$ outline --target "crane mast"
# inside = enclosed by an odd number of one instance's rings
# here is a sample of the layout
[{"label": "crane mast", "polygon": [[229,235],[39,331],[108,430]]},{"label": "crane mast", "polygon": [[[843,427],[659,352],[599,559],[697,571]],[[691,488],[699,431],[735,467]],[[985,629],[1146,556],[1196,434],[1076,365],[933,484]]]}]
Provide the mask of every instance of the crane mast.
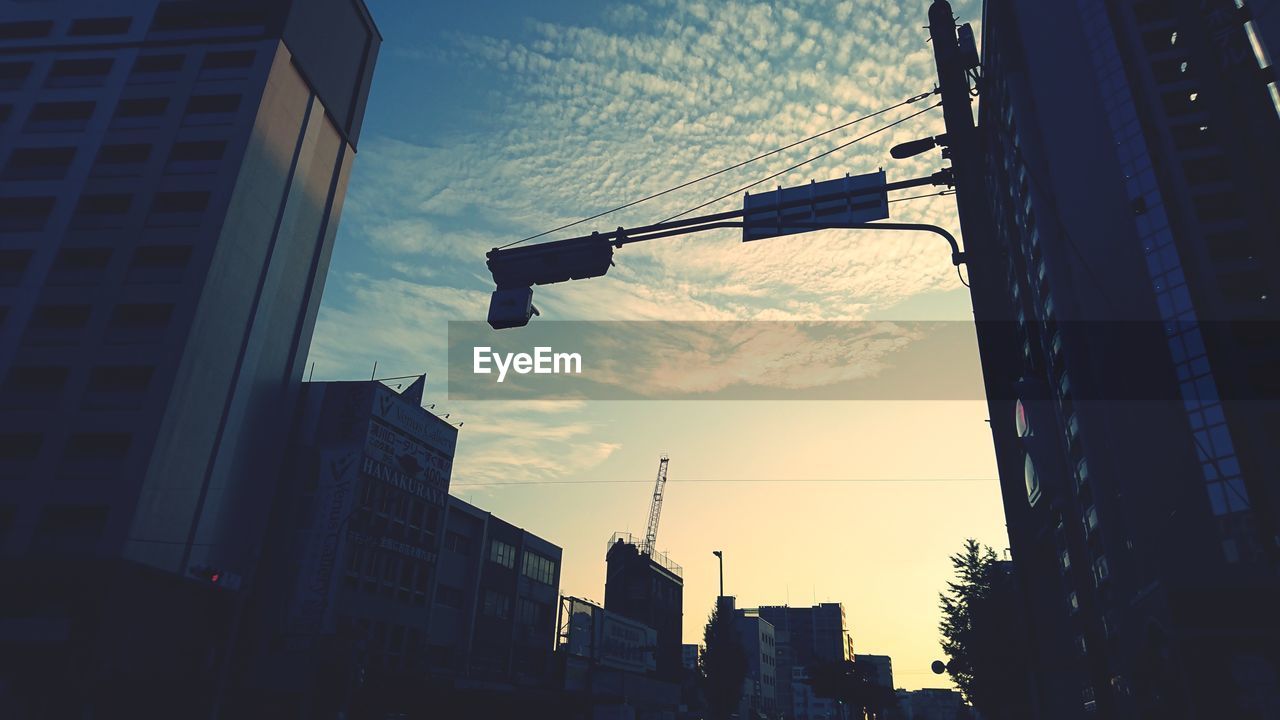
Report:
[{"label": "crane mast", "polygon": [[642,552],[652,556],[656,549],[656,539],[662,506],[664,487],[666,482],[669,459],[667,455],[663,455],[660,459],[652,502],[650,510]]}]

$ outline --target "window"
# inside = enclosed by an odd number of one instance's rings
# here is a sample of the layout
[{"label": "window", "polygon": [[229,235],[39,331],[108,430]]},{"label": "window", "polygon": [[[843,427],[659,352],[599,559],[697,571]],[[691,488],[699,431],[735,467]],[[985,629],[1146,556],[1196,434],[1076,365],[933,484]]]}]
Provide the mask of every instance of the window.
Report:
[{"label": "window", "polygon": [[44,147],[40,148],[18,148],[14,150],[4,170],[3,176],[4,180],[60,180],[66,175],[75,153],[75,147]]},{"label": "window", "polygon": [[127,453],[131,444],[131,436],[127,433],[77,433],[70,436],[64,451],[64,457],[75,459],[96,460],[107,460],[123,458]]},{"label": "window", "polygon": [[32,550],[38,552],[69,553],[83,553],[92,551],[105,528],[108,515],[107,508],[100,506],[70,505],[50,505],[43,509],[32,540]]},{"label": "window", "polygon": [[86,128],[94,110],[95,103],[87,101],[69,101],[65,102],[45,102],[36,104],[32,109],[25,128],[29,132],[72,132],[81,131]]},{"label": "window", "polygon": [[199,224],[210,199],[210,192],[160,192],[155,195],[147,222],[148,226],[191,226]]},{"label": "window", "polygon": [[35,309],[30,322],[30,327],[45,329],[78,329],[83,327],[87,324],[91,309],[88,305],[42,305]]},{"label": "window", "polygon": [[116,307],[112,315],[106,338],[108,342],[124,344],[142,342],[153,342],[159,340],[169,323],[173,308],[173,304],[123,304]]},{"label": "window", "polygon": [[1109,567],[1105,556],[1099,556],[1095,562],[1093,567],[1095,584],[1100,586],[1109,576]]},{"label": "window", "polygon": [[493,540],[491,544],[490,561],[498,564],[509,569],[514,568],[516,548],[513,546],[498,540]]},{"label": "window", "polygon": [[226,141],[195,141],[176,143],[172,148],[165,171],[169,174],[215,173],[218,169],[226,147]]},{"label": "window", "polygon": [[53,209],[54,203],[54,197],[2,197],[0,201],[0,232],[31,232],[43,230]]},{"label": "window", "polygon": [[187,105],[183,124],[190,125],[211,125],[231,123],[240,105],[240,95],[221,94],[223,95],[204,95],[191,97]]},{"label": "window", "polygon": [[537,626],[542,615],[542,608],[538,603],[526,598],[519,598],[517,609],[517,622],[522,625],[531,626]]},{"label": "window", "polygon": [[154,373],[154,368],[149,366],[98,366],[91,371],[88,387],[83,402],[84,407],[91,409],[133,409],[140,406]]},{"label": "window", "polygon": [[436,601],[439,605],[455,609],[461,609],[463,605],[463,595],[462,590],[443,584],[437,586],[436,597]]},{"label": "window", "polygon": [[172,313],[173,304],[123,304],[117,306],[113,314],[111,324],[120,327],[148,327],[163,326],[167,324]]},{"label": "window", "polygon": [[89,194],[81,197],[71,223],[72,229],[82,229],[89,230],[119,228],[124,227],[132,202],[132,196],[127,194]]},{"label": "window", "polygon": [[91,59],[68,59],[55,61],[45,82],[47,87],[84,87],[95,86],[104,84],[113,64],[113,60],[109,58],[93,58]]},{"label": "window", "polygon": [[167,82],[173,80],[182,69],[185,57],[180,54],[168,54],[164,55],[147,55],[139,56],[135,62],[129,80],[129,84],[141,84]]},{"label": "window", "polygon": [[1086,536],[1091,536],[1096,529],[1098,524],[1098,519],[1096,507],[1090,506],[1084,512],[1082,520]]},{"label": "window", "polygon": [[547,585],[553,585],[555,581],[556,564],[552,560],[532,552],[525,552],[523,562],[522,573],[527,577]]},{"label": "window", "polygon": [[31,257],[32,252],[28,250],[0,250],[0,286],[14,286],[19,284]]},{"label": "window", "polygon": [[131,262],[127,278],[129,283],[176,283],[181,281],[183,272],[191,257],[192,247],[187,245],[144,245],[137,249]]},{"label": "window", "polygon": [[255,55],[254,50],[211,52],[206,55],[201,66],[202,70],[210,70],[247,68],[252,66]]},{"label": "window", "polygon": [[32,62],[5,62],[0,64],[0,90],[12,90],[21,88],[30,72],[32,66]]},{"label": "window", "polygon": [[11,39],[15,40],[40,38],[48,35],[52,29],[54,23],[50,20],[37,20],[35,21],[20,21],[0,23],[0,39]]},{"label": "window", "polygon": [[111,256],[112,250],[106,247],[73,247],[60,250],[50,271],[48,285],[78,285],[93,284],[101,281]]},{"label": "window", "polygon": [[162,3],[158,6],[153,23],[150,28],[151,32],[176,32],[198,30],[206,33],[212,30],[234,30],[239,32],[250,31],[259,32],[265,29],[266,21],[264,11],[247,9],[243,6],[232,9],[222,9],[214,5],[195,4],[188,2],[176,1]]},{"label": "window", "polygon": [[168,98],[145,97],[122,99],[118,104],[115,116],[112,121],[112,128],[146,128],[155,127],[159,125],[169,104]]},{"label": "window", "polygon": [[1035,466],[1029,453],[1024,460],[1024,480],[1029,504],[1034,507],[1041,495],[1040,484]]},{"label": "window", "polygon": [[40,433],[22,432],[18,433],[0,433],[0,460],[31,460],[36,457],[43,443],[43,437]]},{"label": "window", "polygon": [[449,530],[444,537],[444,545],[445,549],[467,557],[471,551],[471,541],[463,535]]},{"label": "window", "polygon": [[485,590],[484,593],[482,611],[484,615],[501,619],[509,619],[511,615],[511,600],[510,596],[500,592],[492,590]]},{"label": "window", "polygon": [[135,143],[133,144],[115,144],[102,146],[96,159],[92,174],[99,177],[108,176],[120,177],[141,175],[146,162],[150,155],[151,146],[147,144]]},{"label": "window", "polygon": [[76,19],[72,23],[68,34],[72,36],[92,36],[115,35],[127,33],[131,25],[131,17],[108,17],[106,18],[90,18]]},{"label": "window", "polygon": [[69,369],[64,366],[18,366],[12,368],[4,383],[3,394],[7,407],[31,407],[47,402],[62,391],[69,374]]}]

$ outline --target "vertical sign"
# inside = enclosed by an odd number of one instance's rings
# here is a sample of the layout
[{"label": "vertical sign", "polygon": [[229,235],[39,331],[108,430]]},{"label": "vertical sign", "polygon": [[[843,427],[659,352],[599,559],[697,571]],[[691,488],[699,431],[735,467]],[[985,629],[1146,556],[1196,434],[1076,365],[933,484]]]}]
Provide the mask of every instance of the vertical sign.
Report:
[{"label": "vertical sign", "polygon": [[334,603],[336,598],[340,556],[341,536],[355,504],[360,453],[355,449],[323,450],[314,506],[315,515],[301,559],[295,596],[289,619],[291,633],[304,635],[329,634],[335,631]]}]

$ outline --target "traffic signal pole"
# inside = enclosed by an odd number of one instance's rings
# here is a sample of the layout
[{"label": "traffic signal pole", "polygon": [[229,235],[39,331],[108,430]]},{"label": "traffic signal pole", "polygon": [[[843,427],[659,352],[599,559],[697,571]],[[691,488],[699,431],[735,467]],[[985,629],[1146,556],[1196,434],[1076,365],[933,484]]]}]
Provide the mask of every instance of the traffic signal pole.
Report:
[{"label": "traffic signal pole", "polygon": [[[1022,373],[1021,353],[1014,321],[1008,253],[997,233],[988,198],[988,177],[983,167],[984,152],[973,114],[969,72],[978,60],[973,44],[962,48],[950,2],[933,0],[929,12],[929,31],[935,58],[946,130],[945,143],[955,180],[955,193],[970,281],[970,292],[987,403],[1007,524],[1014,523],[1018,514],[1009,511],[1028,502],[1022,488],[1023,460],[1015,424],[1016,384]],[[1023,631],[1030,640],[1036,632],[1029,606],[1031,596],[1019,581],[1023,604]],[[1029,674],[1028,683],[1032,701],[1031,711],[1039,717],[1039,686]]]}]

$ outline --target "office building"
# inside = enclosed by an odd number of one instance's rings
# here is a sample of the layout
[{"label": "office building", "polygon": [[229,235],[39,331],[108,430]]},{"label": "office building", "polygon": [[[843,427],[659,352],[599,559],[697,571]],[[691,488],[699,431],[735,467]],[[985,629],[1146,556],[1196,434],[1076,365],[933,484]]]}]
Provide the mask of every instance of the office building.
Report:
[{"label": "office building", "polygon": [[778,716],[776,671],[777,657],[776,642],[773,626],[754,611],[742,608],[734,614],[735,625],[747,659],[747,672],[739,713],[740,717],[761,717],[772,718]]},{"label": "office building", "polygon": [[250,714],[271,706],[309,715],[321,708],[370,709],[361,688],[382,688],[383,694],[406,691],[428,674],[436,570],[450,522],[448,493],[458,429],[421,407],[424,375],[401,393],[377,381],[305,383],[300,397],[294,431],[250,603],[241,634],[235,695],[246,705],[239,710]]},{"label": "office building", "polygon": [[681,679],[682,659],[682,604],[683,590],[682,569],[662,552],[643,553],[638,538],[620,533],[613,536],[606,552],[607,565],[604,608],[649,626],[657,632],[657,672],[660,679],[677,682]]},{"label": "office building", "polygon": [[455,497],[450,497],[438,564],[427,649],[431,673],[461,680],[462,686],[482,684],[516,687],[544,687],[551,681],[551,658],[555,641],[562,549],[554,544]]},{"label": "office building", "polygon": [[897,706],[889,715],[888,720],[972,720],[977,717],[972,707],[965,703],[961,694],[957,690],[937,688],[926,688],[913,691],[900,690],[896,692]]},{"label": "office building", "polygon": [[1270,717],[1280,713],[1277,621],[1280,499],[1280,389],[1274,369],[1280,364],[1280,249],[1275,240],[1280,221],[1280,121],[1274,71],[1265,52],[1278,45],[1272,3],[1201,0],[1143,2],[988,0],[982,24],[983,66],[978,116],[989,188],[986,200],[996,231],[1018,345],[983,358],[1016,581],[1024,593],[1031,672],[1040,717]]},{"label": "office building", "polygon": [[361,0],[69,1],[0,3],[0,350],[0,557],[4,563],[0,634],[0,683],[24,713],[78,715],[90,708],[119,713],[149,699],[176,715],[192,715],[218,695],[231,627],[255,564],[351,169],[380,36]]},{"label": "office building", "polygon": [[890,656],[880,655],[865,655],[859,654],[854,656],[855,664],[859,665],[876,684],[891,691],[894,689],[894,684],[892,670],[892,662]]},{"label": "office building", "polygon": [[696,672],[699,668],[699,664],[701,655],[701,646],[697,644],[682,644],[682,665],[685,670]]},{"label": "office building", "polygon": [[808,678],[808,669],[816,664],[853,660],[852,640],[848,630],[843,605],[839,603],[823,603],[812,607],[762,606],[756,612],[774,627],[776,654],[775,680],[777,684],[776,699],[778,707],[784,710],[790,708],[795,718],[827,717],[828,708],[834,702],[814,697],[808,685],[802,682]]}]

